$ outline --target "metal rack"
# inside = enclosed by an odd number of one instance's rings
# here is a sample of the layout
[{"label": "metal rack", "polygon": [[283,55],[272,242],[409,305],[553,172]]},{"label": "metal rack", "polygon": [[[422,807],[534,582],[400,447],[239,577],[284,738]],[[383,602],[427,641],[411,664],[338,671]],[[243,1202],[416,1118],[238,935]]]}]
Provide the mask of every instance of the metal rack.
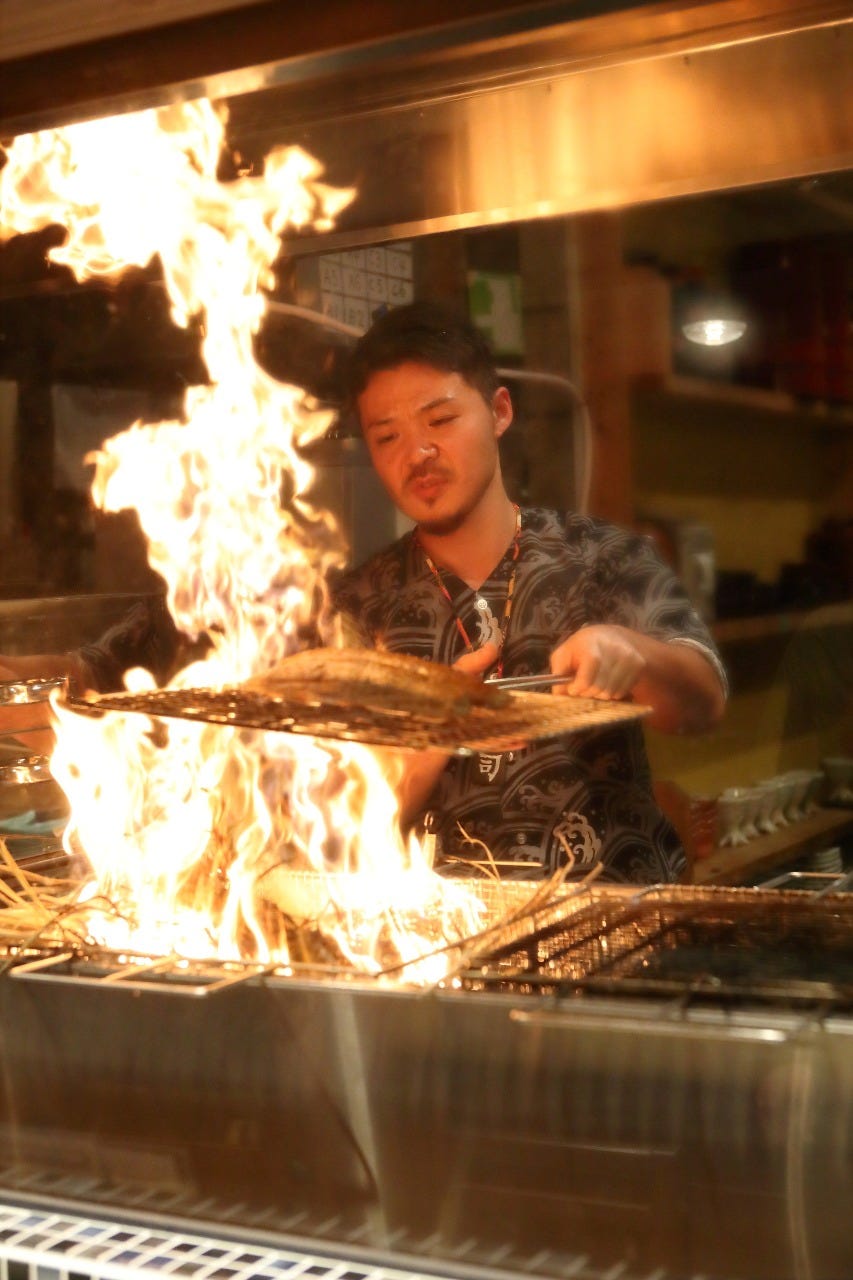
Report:
[{"label": "metal rack", "polygon": [[543,913],[524,934],[521,928],[509,929],[505,940],[495,939],[483,961],[465,977],[473,989],[570,994],[671,997],[687,1002],[702,998],[724,1003],[747,1001],[797,1008],[805,1004],[840,1011],[853,1009],[853,915],[846,895],[823,894],[819,899],[794,891],[703,889],[660,886],[622,901],[603,900],[573,914]]},{"label": "metal rack", "polygon": [[[423,1271],[413,1259],[411,1266],[390,1265],[387,1259],[368,1260],[357,1250],[332,1254],[318,1251],[313,1243],[303,1248],[261,1242],[261,1236],[248,1241],[235,1234],[205,1234],[166,1223],[161,1227],[149,1220],[143,1225],[80,1214],[0,1203],[0,1280],[44,1280],[48,1276],[61,1280],[126,1280],[132,1277],[180,1277],[189,1280],[292,1280],[304,1277],[313,1280],[479,1280],[498,1280],[513,1273],[500,1270],[501,1253],[496,1251],[493,1267],[472,1266],[460,1258],[458,1266]],[[658,1268],[636,1271],[627,1264],[602,1271],[583,1256],[552,1255],[548,1272],[558,1280],[670,1280],[670,1274]],[[549,1255],[544,1250],[530,1261],[540,1264]],[[706,1280],[697,1274],[671,1280]]]}]

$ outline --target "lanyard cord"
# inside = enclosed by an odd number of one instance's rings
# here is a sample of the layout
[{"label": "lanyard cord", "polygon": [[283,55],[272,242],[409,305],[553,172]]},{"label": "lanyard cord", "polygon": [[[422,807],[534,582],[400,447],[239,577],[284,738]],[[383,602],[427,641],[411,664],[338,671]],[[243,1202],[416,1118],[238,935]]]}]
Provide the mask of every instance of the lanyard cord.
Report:
[{"label": "lanyard cord", "polygon": [[[503,653],[511,615],[520,549],[521,513],[518,505],[514,504],[516,516],[512,552],[512,565],[508,582],[503,614],[500,629],[500,638],[496,668],[496,679],[501,677],[503,670]],[[457,612],[440,570],[426,550],[416,531],[416,536],[427,565],[441,593],[448,605],[457,629],[467,652],[475,652],[475,647],[462,620]]]}]

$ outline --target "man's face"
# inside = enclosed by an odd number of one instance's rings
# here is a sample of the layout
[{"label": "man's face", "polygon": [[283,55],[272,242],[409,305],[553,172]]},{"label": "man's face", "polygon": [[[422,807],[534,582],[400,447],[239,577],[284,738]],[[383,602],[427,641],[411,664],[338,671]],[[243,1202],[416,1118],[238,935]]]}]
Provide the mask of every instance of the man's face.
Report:
[{"label": "man's face", "polygon": [[460,375],[417,362],[405,362],[394,368],[374,373],[358,400],[359,417],[375,469],[397,508],[427,531],[449,532],[458,527],[493,486],[501,484],[497,442],[512,420],[511,402],[506,388],[499,388],[490,403]]}]

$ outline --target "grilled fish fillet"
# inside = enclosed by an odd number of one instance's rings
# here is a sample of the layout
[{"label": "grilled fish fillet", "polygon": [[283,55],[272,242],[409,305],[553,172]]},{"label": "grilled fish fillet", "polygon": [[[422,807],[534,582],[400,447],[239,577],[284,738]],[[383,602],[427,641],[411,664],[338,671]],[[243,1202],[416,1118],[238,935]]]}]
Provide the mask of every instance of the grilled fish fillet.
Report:
[{"label": "grilled fish fillet", "polygon": [[309,695],[337,704],[389,708],[437,716],[464,714],[470,707],[502,707],[508,703],[508,693],[483,683],[480,678],[428,660],[373,649],[317,648],[293,654],[262,675],[251,678],[244,686],[247,690],[278,699],[299,698]]}]

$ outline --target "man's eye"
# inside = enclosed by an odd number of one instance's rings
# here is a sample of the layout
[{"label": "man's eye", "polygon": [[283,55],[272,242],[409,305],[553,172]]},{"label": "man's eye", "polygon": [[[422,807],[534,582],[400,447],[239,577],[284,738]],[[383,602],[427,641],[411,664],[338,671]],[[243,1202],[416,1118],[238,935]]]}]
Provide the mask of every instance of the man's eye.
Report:
[{"label": "man's eye", "polygon": [[454,421],[457,416],[453,414],[449,414],[438,418],[430,419],[430,426],[434,426],[433,427],[446,425]]},{"label": "man's eye", "polygon": [[394,433],[387,433],[375,436],[374,439],[376,446],[382,446],[391,443],[395,438]]}]

